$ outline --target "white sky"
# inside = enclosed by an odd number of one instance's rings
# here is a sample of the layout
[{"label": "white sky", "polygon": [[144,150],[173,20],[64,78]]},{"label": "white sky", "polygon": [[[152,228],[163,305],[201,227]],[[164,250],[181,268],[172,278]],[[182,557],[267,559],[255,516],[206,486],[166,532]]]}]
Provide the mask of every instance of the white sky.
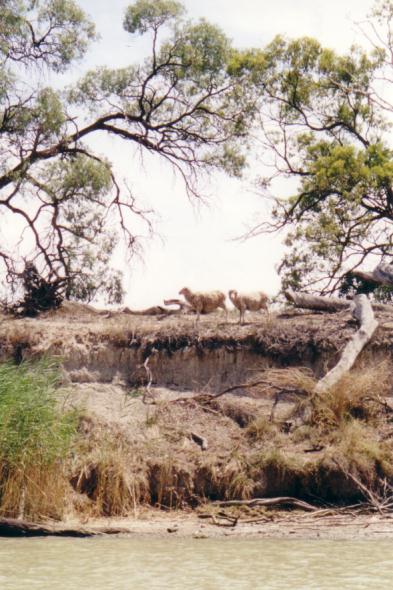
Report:
[{"label": "white sky", "polygon": [[[136,195],[140,195],[141,202],[157,211],[156,228],[161,237],[146,244],[144,263],[134,260],[125,271],[126,304],[132,307],[143,307],[160,303],[164,298],[175,297],[184,285],[196,290],[213,289],[264,290],[270,294],[278,293],[280,283],[275,268],[283,252],[279,236],[263,236],[244,242],[234,241],[257,216],[267,215],[266,205],[251,189],[250,180],[234,181],[220,175],[212,179],[206,191],[209,197],[209,205],[205,207],[193,207],[187,198],[184,188],[163,165],[146,159],[144,168],[137,163],[133,154],[119,141],[101,138],[97,145],[110,156]],[[241,0],[184,0],[189,16],[195,18],[203,17],[220,26],[238,47],[263,47],[277,34],[285,34],[291,37],[307,35],[316,37],[325,45],[344,51],[355,41],[361,41],[353,22],[361,20],[370,11],[373,4],[372,0]],[[75,74],[81,74],[90,66],[102,64],[122,66],[139,60],[144,45],[123,31],[121,24],[125,7],[130,3],[126,0],[81,0],[80,4],[92,17],[102,38],[100,42],[92,47],[86,60],[76,68]],[[248,172],[249,176],[263,172],[255,165]],[[119,258],[118,264],[123,266],[123,259]]]}]

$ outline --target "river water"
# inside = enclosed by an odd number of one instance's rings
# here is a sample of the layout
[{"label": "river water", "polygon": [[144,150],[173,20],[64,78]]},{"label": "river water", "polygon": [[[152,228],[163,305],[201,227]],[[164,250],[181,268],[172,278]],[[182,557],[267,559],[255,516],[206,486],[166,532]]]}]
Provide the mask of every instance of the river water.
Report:
[{"label": "river water", "polygon": [[65,539],[57,538],[19,539],[0,539],[0,590],[76,590],[80,588],[87,590],[241,590],[245,589],[260,590],[313,590],[381,590],[393,588],[393,541],[326,541],[214,539],[159,539],[122,537],[118,538]]}]

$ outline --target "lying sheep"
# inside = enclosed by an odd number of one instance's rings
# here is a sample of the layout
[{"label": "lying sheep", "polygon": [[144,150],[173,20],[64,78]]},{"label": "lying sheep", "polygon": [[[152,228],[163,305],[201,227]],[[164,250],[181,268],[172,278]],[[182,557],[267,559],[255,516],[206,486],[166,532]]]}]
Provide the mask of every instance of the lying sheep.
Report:
[{"label": "lying sheep", "polygon": [[246,310],[253,311],[264,310],[268,311],[268,296],[264,292],[260,291],[252,293],[240,293],[236,290],[230,290],[228,294],[230,299],[235,307],[239,310],[240,314],[239,323],[242,324],[244,323],[244,316]]},{"label": "lying sheep", "polygon": [[219,308],[222,308],[225,312],[227,318],[227,309],[225,303],[225,294],[220,291],[202,292],[193,292],[184,286],[178,293],[183,296],[197,314],[196,322],[198,322],[201,313],[209,313],[214,311]]}]

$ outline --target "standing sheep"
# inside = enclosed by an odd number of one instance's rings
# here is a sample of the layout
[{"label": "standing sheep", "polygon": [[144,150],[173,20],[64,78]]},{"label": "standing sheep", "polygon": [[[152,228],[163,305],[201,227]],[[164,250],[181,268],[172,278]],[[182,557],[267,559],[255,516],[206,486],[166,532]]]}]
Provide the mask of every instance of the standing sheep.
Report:
[{"label": "standing sheep", "polygon": [[240,314],[239,323],[242,324],[244,323],[244,316],[246,310],[252,311],[256,311],[264,309],[268,312],[268,296],[264,292],[260,291],[252,293],[238,293],[238,291],[233,289],[234,290],[230,290],[228,294],[231,301],[235,307],[239,310]]},{"label": "standing sheep", "polygon": [[197,314],[196,322],[199,322],[200,313],[209,313],[214,311],[218,308],[222,308],[225,312],[227,318],[227,309],[225,303],[225,299],[226,297],[224,293],[220,291],[202,292],[193,292],[185,286],[178,293],[183,296]]}]

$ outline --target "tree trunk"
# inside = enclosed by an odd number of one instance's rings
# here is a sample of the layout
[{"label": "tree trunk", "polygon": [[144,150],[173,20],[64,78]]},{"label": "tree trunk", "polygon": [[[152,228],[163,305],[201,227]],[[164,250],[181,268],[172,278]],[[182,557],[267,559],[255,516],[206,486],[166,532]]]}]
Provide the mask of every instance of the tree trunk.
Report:
[{"label": "tree trunk", "polygon": [[371,304],[366,295],[361,294],[355,297],[354,301],[355,305],[353,312],[353,316],[360,322],[360,329],[353,335],[352,339],[348,342],[343,351],[340,359],[336,366],[323,377],[317,384],[315,389],[316,393],[324,393],[336,384],[346,372],[351,369],[359,354],[364,347],[369,341],[373,335],[379,323],[375,319]]}]

